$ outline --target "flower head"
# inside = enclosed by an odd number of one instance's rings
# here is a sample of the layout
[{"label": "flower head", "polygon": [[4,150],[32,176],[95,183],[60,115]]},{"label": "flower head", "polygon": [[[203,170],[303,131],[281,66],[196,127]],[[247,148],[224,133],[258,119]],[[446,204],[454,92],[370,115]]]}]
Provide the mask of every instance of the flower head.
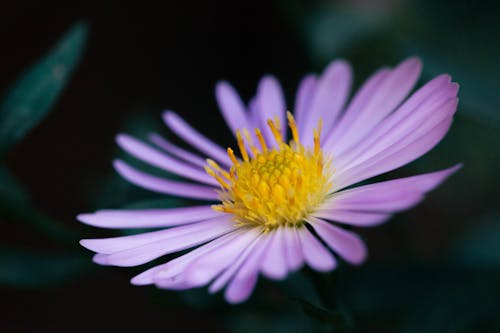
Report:
[{"label": "flower head", "polygon": [[[105,210],[78,216],[79,220],[90,225],[108,228],[162,228],[158,230],[130,236],[82,240],[81,245],[97,253],[93,260],[102,265],[131,266],[143,264],[164,255],[190,249],[190,251],[170,261],[147,270],[132,279],[132,283],[139,285],[154,284],[161,288],[178,290],[210,285],[209,290],[214,293],[224,288],[227,301],[235,303],[244,301],[249,297],[260,274],[272,279],[282,279],[305,264],[318,271],[334,270],[339,257],[352,264],[360,264],[366,259],[366,248],[359,236],[341,225],[369,227],[381,224],[396,212],[410,208],[422,200],[425,193],[433,189],[461,166],[457,165],[442,171],[359,186],[352,186],[362,181],[398,168],[418,158],[434,147],[447,133],[456,110],[458,85],[452,82],[448,75],[438,76],[407,98],[419,76],[421,68],[420,60],[411,58],[392,69],[383,68],[372,75],[347,103],[352,79],[349,65],[342,61],[333,61],[321,76],[310,75],[305,77],[298,88],[293,115],[286,111],[283,95],[277,80],[270,76],[263,77],[254,97],[246,107],[229,83],[222,82],[217,85],[216,96],[223,116],[236,139],[237,150],[221,148],[194,129],[170,110],[164,114],[165,123],[176,134],[200,153],[193,153],[173,144],[156,134],[150,135],[148,144],[126,135],[119,135],[116,140],[123,149],[138,159],[187,179],[189,181],[175,181],[158,177],[138,170],[121,161],[115,161],[115,168],[125,179],[141,187],[161,193],[211,202],[211,204],[180,208],[136,210]],[[291,135],[287,140],[287,126]]]}]

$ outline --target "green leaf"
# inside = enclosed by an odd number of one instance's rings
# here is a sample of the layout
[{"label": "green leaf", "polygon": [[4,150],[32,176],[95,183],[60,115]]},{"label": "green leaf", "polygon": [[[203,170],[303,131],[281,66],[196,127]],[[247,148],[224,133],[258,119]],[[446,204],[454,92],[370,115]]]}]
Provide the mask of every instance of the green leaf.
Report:
[{"label": "green leaf", "polygon": [[7,249],[0,249],[0,284],[10,286],[22,288],[36,288],[41,287],[56,286],[67,281],[76,276],[90,269],[91,265],[87,257],[77,254],[68,253],[64,254],[43,254]]},{"label": "green leaf", "polygon": [[86,23],[78,23],[69,30],[56,44],[50,52],[27,70],[8,91],[4,100],[0,105],[0,155],[2,155],[29,132],[33,127],[37,125],[50,110],[65,86],[81,57],[85,44],[88,29]]}]

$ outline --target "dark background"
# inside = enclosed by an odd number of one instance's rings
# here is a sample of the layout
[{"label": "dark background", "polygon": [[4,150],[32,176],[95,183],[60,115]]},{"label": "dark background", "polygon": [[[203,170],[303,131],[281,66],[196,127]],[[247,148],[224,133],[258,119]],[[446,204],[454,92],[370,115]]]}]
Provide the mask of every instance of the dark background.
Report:
[{"label": "dark background", "polygon": [[[35,209],[55,222],[54,233],[18,218],[0,215],[0,267],[0,304],[4,309],[0,321],[0,331],[65,331],[144,330],[250,332],[500,332],[500,213],[499,206],[500,129],[499,66],[499,6],[489,1],[415,1],[403,0],[307,2],[293,1],[165,1],[158,4],[145,2],[37,1],[4,2],[0,14],[0,92],[5,92],[21,73],[41,56],[75,23],[84,20],[90,28],[83,59],[51,112],[5,156],[4,164],[25,188]],[[250,98],[261,75],[272,72],[281,80],[290,106],[300,77],[309,71],[320,71],[332,58],[347,58],[353,66],[357,85],[380,65],[394,65],[411,54],[419,56],[425,61],[422,83],[440,73],[450,73],[461,86],[459,111],[450,133],[433,152],[393,175],[432,171],[463,161],[465,168],[432,194],[421,206],[398,215],[383,227],[360,231],[367,242],[371,258],[362,268],[341,267],[337,273],[321,275],[308,271],[281,284],[261,281],[252,300],[241,306],[228,306],[219,297],[207,296],[205,290],[176,293],[130,286],[128,280],[141,269],[102,268],[90,263],[90,254],[78,246],[77,239],[111,235],[107,232],[80,225],[74,218],[78,213],[106,207],[119,207],[135,201],[158,198],[121,181],[111,169],[111,160],[120,154],[113,139],[120,130],[142,135],[153,129],[166,134],[161,122],[161,112],[168,108],[176,111],[197,128],[222,145],[233,144],[218,114],[214,98],[214,85],[220,78],[233,82],[245,99]],[[303,304],[313,293],[320,298],[321,308]]]}]

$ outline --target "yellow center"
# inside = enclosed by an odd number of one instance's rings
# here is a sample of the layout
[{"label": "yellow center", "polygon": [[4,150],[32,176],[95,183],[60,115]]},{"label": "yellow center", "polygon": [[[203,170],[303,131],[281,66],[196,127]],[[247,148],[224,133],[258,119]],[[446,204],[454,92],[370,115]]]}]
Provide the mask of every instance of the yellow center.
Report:
[{"label": "yellow center", "polygon": [[[293,116],[288,112],[288,121],[293,137],[289,144],[284,143],[280,133],[278,121],[268,120],[268,125],[277,143],[275,148],[269,149],[259,129],[255,129],[255,133],[260,145],[258,149],[253,143],[250,134],[247,130],[243,130],[244,140],[239,130],[237,134],[238,144],[243,160],[237,160],[232,149],[228,147],[228,154],[233,163],[229,171],[223,170],[214,160],[207,160],[208,164],[205,168],[208,174],[215,178],[221,186],[220,196],[221,204],[212,206],[215,210],[233,214],[235,220],[239,225],[260,226],[268,230],[281,226],[302,226],[304,220],[327,196],[332,186],[330,179],[332,173],[331,162],[329,158],[325,157],[320,147],[319,136],[321,128],[321,122],[314,132],[314,149],[308,149],[300,144],[298,132]],[[250,147],[251,155],[250,157],[246,147]]]}]

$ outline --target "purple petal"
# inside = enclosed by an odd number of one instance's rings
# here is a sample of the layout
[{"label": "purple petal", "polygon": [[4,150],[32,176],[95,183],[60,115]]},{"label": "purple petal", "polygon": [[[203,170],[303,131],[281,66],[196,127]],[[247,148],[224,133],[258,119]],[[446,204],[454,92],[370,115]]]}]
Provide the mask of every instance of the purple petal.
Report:
[{"label": "purple petal", "polygon": [[232,133],[236,136],[236,131],[245,128],[251,130],[247,117],[245,107],[239,96],[237,92],[229,83],[223,81],[216,84],[216,97],[221,113],[225,120],[227,125],[231,129]]},{"label": "purple petal", "polygon": [[148,137],[151,142],[168,153],[194,165],[203,168],[207,164],[206,160],[200,157],[199,156],[181,148],[171,143],[161,136],[155,133],[150,133]]},{"label": "purple petal", "polygon": [[215,160],[228,166],[233,165],[227,155],[225,150],[201,134],[188,124],[180,117],[172,111],[166,111],[163,115],[164,122],[174,133],[198,150],[206,154]]},{"label": "purple petal", "polygon": [[201,182],[209,185],[218,186],[217,181],[211,177],[202,169],[197,168],[173,158],[128,135],[120,134],[116,139],[119,146],[133,156],[149,164],[154,166],[195,181]]},{"label": "purple petal", "polygon": [[[384,221],[384,214],[376,214],[376,212],[383,213],[391,213],[410,208],[415,205],[423,199],[425,193],[435,188],[451,175],[460,169],[461,165],[457,165],[450,168],[436,172],[382,182],[358,187],[335,193],[332,198],[325,203],[314,215],[314,216],[360,226],[370,226]],[[369,217],[373,217],[374,221],[369,221]],[[358,219],[355,214],[361,214]],[[380,215],[380,220],[377,219],[377,215]],[[351,215],[346,217],[346,213]]]},{"label": "purple petal", "polygon": [[278,118],[280,124],[282,136],[284,137],[286,130],[286,123],[285,113],[286,109],[284,96],[280,85],[278,81],[275,77],[269,75],[263,77],[258,85],[257,96],[256,95],[258,105],[260,121],[260,128],[267,142],[270,146],[274,146],[275,144],[272,134],[267,124],[267,120]]},{"label": "purple petal", "polygon": [[[267,248],[270,239],[269,234],[262,234],[257,241],[254,247],[254,250],[250,252],[248,256],[239,269],[234,277],[230,282],[227,290],[226,291],[226,299],[231,303],[238,303],[243,301],[248,298],[256,283],[258,276],[260,262],[264,252]],[[220,290],[228,282],[219,278],[213,282],[209,289],[210,293],[214,293]]]},{"label": "purple petal", "polygon": [[299,133],[303,133],[304,120],[307,116],[307,114],[317,83],[317,77],[311,74],[304,77],[300,83],[296,95],[294,115],[298,127]]},{"label": "purple petal", "polygon": [[169,180],[151,175],[137,170],[120,160],[116,160],[113,164],[116,170],[123,178],[136,185],[152,191],[178,196],[212,201],[213,200],[218,200],[218,195],[216,192],[216,188],[206,186],[174,181]]},{"label": "purple petal", "polygon": [[209,291],[212,293],[216,292],[223,288],[227,283],[240,269],[261,242],[261,240],[264,235],[262,233],[248,246],[244,250],[232,264],[221,274],[217,277],[209,287]]},{"label": "purple petal", "polygon": [[193,233],[215,226],[225,227],[232,224],[228,216],[223,216],[188,225],[160,230],[133,235],[98,239],[82,239],[79,244],[92,251],[107,254],[109,254],[125,250],[144,245],[160,240],[176,237],[181,235]]},{"label": "purple petal", "polygon": [[297,228],[293,227],[289,228],[290,227],[285,227],[283,231],[284,233],[284,240],[286,259],[288,266],[289,271],[294,271],[298,269],[302,266],[304,259],[299,237],[297,232]]},{"label": "purple petal", "polygon": [[366,259],[367,253],[366,247],[363,241],[355,234],[346,230],[337,227],[318,218],[310,217],[307,220],[318,234],[326,243],[330,248],[347,261],[356,265],[361,264]]},{"label": "purple petal", "polygon": [[184,273],[184,280],[189,283],[196,286],[201,286],[207,284],[225,269],[234,263],[242,254],[246,248],[256,240],[260,233],[260,229],[255,228],[251,229],[247,229],[234,239],[228,242],[216,250],[212,250],[191,263]]},{"label": "purple petal", "polygon": [[375,176],[395,169],[412,161],[425,154],[441,141],[448,131],[452,122],[451,116],[449,116],[437,124],[432,127],[437,117],[429,117],[427,126],[422,126],[400,141],[384,150],[380,153],[364,161],[358,165],[337,175],[338,179],[334,189],[340,189]]},{"label": "purple petal", "polygon": [[340,154],[344,151],[356,145],[362,139],[384,118],[400,104],[414,86],[421,72],[421,63],[419,59],[415,58],[410,58],[400,64],[388,74],[386,78],[378,85],[376,93],[372,95],[370,99],[358,113],[358,115],[346,131],[341,140],[329,143],[329,149],[334,149],[335,154]]},{"label": "purple petal", "polygon": [[234,223],[228,218],[217,218],[208,221],[200,222],[190,225],[145,234],[105,239],[85,240],[80,241],[82,245],[94,251],[107,254],[105,263],[109,265],[120,266],[134,266],[142,264],[157,258],[166,254],[173,253],[199,245],[225,234],[235,229]]},{"label": "purple petal", "polygon": [[348,97],[352,81],[352,71],[348,63],[344,61],[333,61],[325,70],[323,74],[318,81],[308,109],[305,114],[304,123],[301,130],[302,136],[301,140],[304,145],[309,146],[313,144],[313,131],[318,125],[320,118],[323,123],[323,130],[322,134],[324,139],[325,133],[329,132],[340,113],[346,102]]},{"label": "purple petal", "polygon": [[190,263],[206,253],[214,249],[219,247],[233,239],[241,233],[241,230],[237,230],[226,234],[199,247],[164,264],[159,265],[145,271],[135,277],[130,282],[137,285],[144,285],[162,281],[162,280],[171,279],[183,273]]},{"label": "purple petal", "polygon": [[391,214],[386,214],[374,212],[356,211],[352,211],[340,209],[323,209],[314,213],[312,216],[325,219],[332,221],[339,222],[351,225],[358,226],[375,226],[380,224],[386,221],[390,218]]},{"label": "purple petal", "polygon": [[377,91],[380,85],[390,73],[390,70],[386,68],[382,68],[377,71],[366,80],[350,102],[344,113],[334,127],[324,138],[324,146],[332,149],[331,147],[340,141],[343,135],[347,132],[361,112],[367,112],[365,107],[366,105]]},{"label": "purple petal", "polygon": [[265,253],[262,258],[261,265],[261,270],[263,274],[269,278],[278,280],[283,279],[286,277],[288,270],[286,259],[284,232],[282,226],[270,232],[272,233],[272,237]]},{"label": "purple petal", "polygon": [[109,228],[151,228],[176,226],[204,220],[223,215],[222,213],[214,211],[210,206],[206,206],[183,207],[179,208],[161,209],[131,210],[104,210],[98,211],[92,214],[81,214],[77,216],[78,220],[86,224],[98,227]]},{"label": "purple petal", "polygon": [[311,233],[305,226],[297,230],[301,244],[305,262],[312,268],[318,271],[326,272],[334,269],[337,265],[336,261],[334,257]]},{"label": "purple petal", "polygon": [[415,94],[396,111],[379,124],[362,142],[352,149],[344,154],[336,154],[336,167],[343,170],[381,152],[384,149],[394,144],[399,142],[421,127],[432,126],[456,111],[457,96],[458,86],[450,81],[449,76],[441,76],[430,82]]}]

